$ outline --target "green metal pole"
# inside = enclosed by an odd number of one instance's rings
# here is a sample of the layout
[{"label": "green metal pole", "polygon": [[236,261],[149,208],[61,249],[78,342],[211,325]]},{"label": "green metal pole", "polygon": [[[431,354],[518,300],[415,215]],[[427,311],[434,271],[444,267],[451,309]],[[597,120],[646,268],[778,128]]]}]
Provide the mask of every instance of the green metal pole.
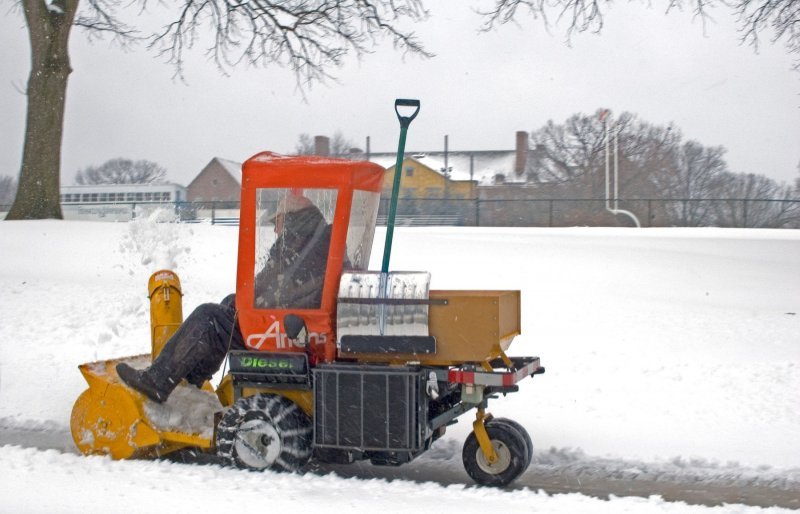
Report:
[{"label": "green metal pole", "polygon": [[[395,221],[402,169],[402,163],[404,159],[404,152],[408,128],[411,122],[418,114],[420,107],[420,100],[398,99],[395,102],[395,109],[401,128],[397,157],[395,168],[389,211],[387,221],[387,228],[381,273],[385,274],[388,272],[389,266]],[[415,107],[414,112],[409,116],[401,116],[397,108],[400,107]]]}]

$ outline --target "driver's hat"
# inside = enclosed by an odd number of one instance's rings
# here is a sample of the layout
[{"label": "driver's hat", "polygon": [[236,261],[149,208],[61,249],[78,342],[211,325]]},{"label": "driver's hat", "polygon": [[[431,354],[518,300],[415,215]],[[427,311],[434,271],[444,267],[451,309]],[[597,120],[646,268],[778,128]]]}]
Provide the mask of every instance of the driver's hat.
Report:
[{"label": "driver's hat", "polygon": [[297,212],[306,208],[314,206],[313,202],[304,196],[296,194],[290,194],[282,199],[278,204],[275,212],[266,218],[266,221],[272,221],[279,215],[283,215],[287,213]]}]

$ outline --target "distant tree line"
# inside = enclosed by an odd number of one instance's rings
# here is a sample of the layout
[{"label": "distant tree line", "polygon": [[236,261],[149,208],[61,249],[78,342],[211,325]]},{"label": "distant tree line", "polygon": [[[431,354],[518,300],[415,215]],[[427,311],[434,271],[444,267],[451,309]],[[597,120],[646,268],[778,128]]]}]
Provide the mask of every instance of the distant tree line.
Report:
[{"label": "distant tree line", "polygon": [[[594,114],[575,114],[562,123],[550,121],[530,134],[530,157],[522,176],[514,177],[516,182],[523,181],[530,187],[524,189],[535,199],[561,199],[603,200],[606,194],[605,169],[614,165],[614,148],[619,172],[619,182],[615,188],[623,202],[654,199],[654,215],[661,225],[686,226],[759,227],[785,227],[800,228],[800,172],[792,185],[783,184],[760,174],[731,172],[725,160],[725,147],[719,146],[707,147],[696,141],[684,139],[679,129],[672,125],[658,126],[639,119],[627,111],[612,119],[599,110]],[[165,180],[166,170],[153,161],[116,158],[97,166],[88,166],[76,172],[75,183],[80,185],[161,183]],[[329,155],[348,156],[355,145],[338,130],[329,141]],[[10,177],[0,176],[0,205],[11,205],[17,188],[17,181]],[[315,154],[314,139],[307,134],[300,134],[295,150],[298,155]],[[602,213],[583,212],[575,218],[592,222],[593,216],[602,225]],[[596,209],[596,203],[583,203],[582,210]],[[446,209],[454,208],[450,204],[439,206]],[[607,161],[606,148],[612,151]]]},{"label": "distant tree line", "polygon": [[[613,170],[615,145],[619,177],[616,189],[621,199],[672,199],[685,201],[659,202],[664,210],[660,215],[676,226],[744,226],[742,217],[747,216],[746,227],[772,227],[793,226],[800,222],[800,203],[788,200],[800,200],[800,177],[793,186],[780,183],[763,175],[730,171],[724,157],[726,150],[721,146],[707,147],[696,141],[684,139],[679,129],[673,126],[657,126],[638,119],[631,113],[623,113],[612,120],[604,118],[602,110],[593,115],[575,114],[561,124],[550,121],[529,136],[533,158],[527,163],[525,182],[539,186],[540,194],[554,198],[602,199],[606,193],[607,147],[610,158],[607,166]],[[724,202],[718,200],[753,200],[753,202]]]},{"label": "distant tree line", "polygon": [[[166,177],[167,170],[154,162],[146,160],[134,160],[122,158],[113,158],[98,166],[88,166],[76,172],[75,179],[75,184],[82,185],[107,184],[132,184],[163,183]],[[14,201],[17,189],[17,182],[14,178],[7,176],[0,176],[0,206],[9,207]]]},{"label": "distant tree line", "polygon": [[12,204],[17,188],[17,184],[14,178],[7,176],[0,176],[0,205],[9,206]]},{"label": "distant tree line", "polygon": [[[351,154],[356,145],[349,139],[344,136],[342,132],[337,130],[329,140],[329,156],[336,157],[343,157]],[[306,133],[299,135],[298,141],[295,147],[295,155],[315,155],[317,151],[314,138]]]},{"label": "distant tree line", "polygon": [[[576,113],[561,124],[551,121],[531,133],[529,144],[531,151],[523,176],[514,177],[514,182],[522,181],[529,185],[526,191],[535,199],[557,199],[604,200],[606,191],[605,171],[607,146],[609,151],[609,168],[613,170],[615,145],[619,180],[615,188],[621,200],[661,200],[653,204],[661,224],[675,226],[770,227],[800,227],[800,175],[792,186],[780,183],[762,174],[731,172],[725,159],[726,148],[719,146],[705,146],[695,140],[685,140],[680,130],[673,125],[658,126],[639,119],[632,113],[624,112],[613,119],[602,109],[593,114]],[[354,144],[338,130],[330,141],[330,156],[347,156]],[[311,155],[315,153],[314,138],[302,133],[294,150],[297,155]],[[605,223],[609,217],[603,213],[581,213],[575,219]],[[596,204],[583,202],[584,209],[596,209]],[[439,209],[454,209],[454,205],[438,204]]]},{"label": "distant tree line", "polygon": [[166,169],[154,162],[146,160],[134,160],[122,158],[114,158],[98,166],[89,166],[76,172],[75,183],[79,185],[108,184],[136,184],[159,183],[163,182],[167,173]]}]

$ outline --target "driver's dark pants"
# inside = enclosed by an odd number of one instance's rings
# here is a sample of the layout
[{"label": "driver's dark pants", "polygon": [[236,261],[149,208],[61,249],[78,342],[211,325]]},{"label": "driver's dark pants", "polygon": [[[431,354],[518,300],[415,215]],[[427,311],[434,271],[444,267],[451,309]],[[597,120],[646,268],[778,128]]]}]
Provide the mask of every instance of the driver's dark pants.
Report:
[{"label": "driver's dark pants", "polygon": [[190,314],[171,338],[167,341],[159,355],[148,369],[144,371],[145,376],[162,392],[168,395],[184,379],[200,388],[219,369],[228,351],[245,349],[244,342],[235,315],[235,295],[229,295],[219,304],[209,303],[200,305]]}]

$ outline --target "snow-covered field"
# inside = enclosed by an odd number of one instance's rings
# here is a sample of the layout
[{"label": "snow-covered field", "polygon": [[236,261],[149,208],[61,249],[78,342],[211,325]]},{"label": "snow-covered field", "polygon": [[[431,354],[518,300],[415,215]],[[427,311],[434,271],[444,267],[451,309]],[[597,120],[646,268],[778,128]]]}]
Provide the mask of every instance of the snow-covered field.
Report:
[{"label": "snow-covered field", "polygon": [[[389,470],[360,464],[353,479],[338,470],[289,475],[157,462],[122,462],[76,456],[68,434],[71,405],[86,386],[76,366],[84,362],[149,352],[149,320],[146,281],[154,270],[173,267],[183,280],[185,314],[201,302],[218,301],[235,288],[237,228],[138,221],[129,223],[35,221],[0,223],[0,434],[15,445],[0,446],[0,512],[171,512],[255,505],[278,512],[299,508],[328,512],[484,512],[495,509],[529,512],[757,512],[760,508],[731,505],[714,508],[666,502],[658,497],[597,499],[578,494],[547,495],[539,490],[539,477],[577,466],[584,476],[619,476],[656,480],[665,475],[712,483],[721,480],[800,490],[800,231],[707,229],[565,229],[455,228],[397,229],[393,248],[392,269],[431,271],[433,289],[521,289],[524,331],[508,353],[540,356],[548,373],[523,382],[520,392],[490,403],[491,413],[520,421],[530,432],[537,450],[533,465],[512,490],[476,488],[462,470],[460,452],[472,416],[464,417],[433,449],[409,465]],[[383,232],[377,231],[372,269],[379,268]]]}]

